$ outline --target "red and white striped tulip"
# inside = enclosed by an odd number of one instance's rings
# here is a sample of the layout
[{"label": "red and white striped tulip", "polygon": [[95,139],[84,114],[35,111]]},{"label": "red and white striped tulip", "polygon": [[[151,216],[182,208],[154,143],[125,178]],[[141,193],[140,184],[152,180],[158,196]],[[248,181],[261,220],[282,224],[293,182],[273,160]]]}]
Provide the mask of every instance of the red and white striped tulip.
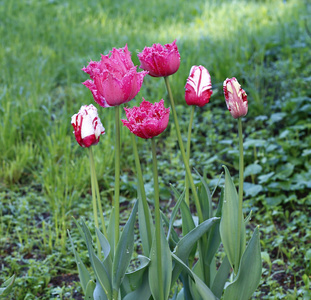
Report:
[{"label": "red and white striped tulip", "polygon": [[207,69],[201,65],[199,66],[192,66],[187,82],[185,86],[185,100],[188,105],[195,105],[201,107],[208,103],[213,92],[211,88],[212,88],[211,81],[211,77]]}]

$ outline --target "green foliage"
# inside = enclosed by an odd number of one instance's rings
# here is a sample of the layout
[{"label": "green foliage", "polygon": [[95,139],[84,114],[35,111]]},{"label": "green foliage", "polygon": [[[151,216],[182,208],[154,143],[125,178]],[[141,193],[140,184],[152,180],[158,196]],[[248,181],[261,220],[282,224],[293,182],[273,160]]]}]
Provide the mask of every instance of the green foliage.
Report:
[{"label": "green foliage", "polygon": [[[263,276],[259,288],[252,297],[260,299],[310,298],[311,263],[309,245],[311,234],[308,213],[311,202],[310,194],[311,146],[310,123],[311,94],[310,90],[311,66],[310,37],[305,26],[310,29],[310,4],[304,0],[242,1],[238,2],[213,0],[207,1],[150,1],[147,6],[144,1],[51,1],[2,1],[0,7],[0,33],[3,46],[0,50],[0,170],[0,262],[1,266],[0,283],[4,282],[15,273],[16,277],[12,291],[11,299],[78,299],[82,292],[76,271],[76,267],[70,244],[66,236],[66,230],[72,227],[71,215],[84,217],[88,220],[91,213],[91,200],[89,194],[90,178],[87,154],[75,143],[69,118],[84,104],[94,103],[90,92],[79,83],[89,78],[80,69],[91,60],[100,60],[100,53],[106,54],[114,47],[122,47],[127,43],[137,65],[136,52],[156,42],[166,43],[176,39],[182,58],[180,70],[172,76],[171,83],[182,131],[186,134],[190,112],[183,102],[185,81],[192,65],[201,64],[207,67],[212,77],[214,93],[209,104],[195,112],[191,153],[191,164],[202,174],[207,174],[207,183],[213,188],[221,171],[221,164],[227,165],[234,179],[238,165],[235,124],[226,109],[222,93],[222,83],[225,78],[236,76],[248,94],[249,113],[243,121],[245,132],[245,190],[244,213],[254,212],[250,223],[245,230],[248,238],[253,224],[261,224],[261,250],[270,256],[264,255]],[[94,147],[94,156],[106,217],[111,214],[110,205],[113,188],[113,113],[111,109],[100,109],[99,113],[106,131],[98,146]],[[169,126],[157,144],[164,160],[159,162],[160,184],[163,210],[170,211],[171,199],[170,182],[182,190],[185,174],[177,152],[173,124]],[[122,181],[121,185],[122,219],[127,220],[129,213],[125,206],[136,194],[133,172],[134,162],[128,132],[122,127]],[[142,96],[151,101],[167,100],[163,80],[146,77],[140,93],[129,105],[138,105]],[[153,186],[148,166],[150,157],[149,149],[138,140],[148,198]],[[71,234],[82,261],[89,270],[87,251],[77,229],[72,229]],[[192,229],[192,219],[188,218],[184,235]],[[181,208],[185,214],[189,213],[181,203]],[[88,228],[94,228],[94,223],[88,223]],[[195,182],[200,186],[200,180],[198,175]],[[92,281],[88,289],[95,288]]]}]

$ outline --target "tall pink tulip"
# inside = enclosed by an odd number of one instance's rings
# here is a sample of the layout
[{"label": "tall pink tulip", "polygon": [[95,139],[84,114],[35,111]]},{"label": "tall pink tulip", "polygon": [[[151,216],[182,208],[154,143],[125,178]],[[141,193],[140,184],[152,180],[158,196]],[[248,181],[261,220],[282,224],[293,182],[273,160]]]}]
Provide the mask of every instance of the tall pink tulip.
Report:
[{"label": "tall pink tulip", "polygon": [[192,66],[185,88],[185,100],[188,105],[195,105],[201,107],[208,103],[213,92],[212,91],[211,78],[209,73],[207,69],[201,65],[199,66]]},{"label": "tall pink tulip", "polygon": [[128,108],[124,108],[126,113],[127,120],[121,120],[124,126],[128,127],[129,130],[137,136],[142,138],[147,139],[157,136],[165,130],[168,124],[169,118],[170,108],[165,108],[163,99],[159,102],[153,104],[147,101],[143,99],[143,100],[139,107]]},{"label": "tall pink tulip", "polygon": [[82,70],[90,75],[91,80],[86,80],[83,84],[90,89],[96,102],[103,107],[116,106],[128,102],[134,98],[140,90],[144,77],[148,72],[137,72],[137,68],[133,63],[131,59],[131,55],[126,45],[124,48],[117,49],[113,48],[109,55],[102,55],[100,62],[91,61],[88,66],[83,68]]},{"label": "tall pink tulip", "polygon": [[176,44],[176,40],[169,44],[164,45],[159,44],[155,44],[151,47],[145,47],[142,52],[137,55],[139,59],[141,64],[140,68],[148,71],[150,76],[157,77],[165,77],[174,74],[178,69],[180,65],[180,55]]},{"label": "tall pink tulip", "polygon": [[224,93],[227,107],[229,110],[232,116],[236,119],[242,117],[246,115],[248,111],[248,106],[247,95],[245,91],[243,90],[235,77],[234,77],[230,79],[228,78],[224,81],[223,86]]},{"label": "tall pink tulip", "polygon": [[98,116],[97,109],[92,104],[88,106],[86,105],[81,107],[78,113],[72,116],[71,121],[72,127],[73,125],[75,137],[78,143],[82,147],[89,147],[98,143],[101,135],[105,134],[105,130]]}]

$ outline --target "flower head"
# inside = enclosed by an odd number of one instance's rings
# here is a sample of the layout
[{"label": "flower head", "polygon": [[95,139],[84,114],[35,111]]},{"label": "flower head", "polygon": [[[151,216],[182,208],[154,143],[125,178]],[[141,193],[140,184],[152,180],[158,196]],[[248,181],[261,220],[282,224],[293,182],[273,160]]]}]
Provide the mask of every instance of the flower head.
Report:
[{"label": "flower head", "polygon": [[178,69],[180,65],[180,55],[176,44],[176,40],[171,43],[164,46],[160,44],[155,44],[151,47],[145,47],[142,52],[137,55],[139,59],[141,64],[140,68],[141,68],[149,72],[149,75],[156,77],[165,77],[174,74]]},{"label": "flower head", "polygon": [[139,107],[128,108],[124,108],[126,113],[127,120],[121,120],[126,127],[133,133],[137,136],[142,138],[147,139],[157,136],[165,130],[168,124],[169,118],[170,108],[165,108],[163,99],[159,102],[153,104],[147,101],[143,99],[143,100]]},{"label": "flower head", "polygon": [[89,147],[98,143],[101,135],[105,133],[105,130],[98,116],[97,109],[92,105],[86,105],[82,106],[77,114],[73,115],[71,119],[71,123],[74,129],[75,137],[78,143],[82,147]]},{"label": "flower head", "polygon": [[81,69],[85,72],[90,75],[91,80],[86,80],[83,84],[90,89],[96,102],[103,107],[116,106],[128,102],[134,98],[140,90],[144,77],[148,72],[137,72],[137,68],[133,63],[131,59],[131,55],[126,45],[124,48],[117,49],[113,48],[109,55],[102,55],[100,62],[91,61],[88,66]]},{"label": "flower head", "polygon": [[227,106],[232,116],[237,119],[237,118],[242,117],[246,115],[248,111],[248,105],[247,96],[246,92],[242,89],[236,78],[234,78],[234,77],[230,79],[228,78],[224,81],[223,86],[224,93]]},{"label": "flower head", "polygon": [[196,105],[201,107],[208,103],[213,92],[212,91],[211,78],[209,73],[207,69],[202,66],[192,66],[185,88],[185,100],[188,105]]}]

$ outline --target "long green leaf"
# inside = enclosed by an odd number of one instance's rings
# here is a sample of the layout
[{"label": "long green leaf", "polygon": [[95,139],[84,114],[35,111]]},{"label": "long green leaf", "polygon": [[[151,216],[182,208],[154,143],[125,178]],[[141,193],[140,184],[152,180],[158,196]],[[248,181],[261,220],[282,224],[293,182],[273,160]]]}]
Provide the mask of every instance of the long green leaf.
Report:
[{"label": "long green leaf", "polygon": [[71,236],[69,231],[68,229],[68,233],[72,248],[75,258],[78,269],[79,277],[82,287],[84,294],[86,294],[86,289],[88,284],[91,280],[91,277],[88,271],[82,261],[75,249]]},{"label": "long green leaf", "polygon": [[255,291],[260,281],[262,272],[262,265],[260,243],[259,234],[259,230],[257,226],[252,237],[242,257],[241,262],[238,273],[234,281],[228,285],[225,291],[224,296],[224,300],[248,300],[252,295]]},{"label": "long green leaf", "polygon": [[[143,207],[143,200],[140,192],[138,192],[138,214],[139,230],[142,243],[143,253],[147,256],[149,256],[152,242],[152,236],[150,237],[148,236],[147,227],[147,222],[151,223],[150,224],[151,231],[153,232],[153,228],[154,226],[152,221],[152,217],[149,208],[147,204],[148,212],[149,216],[145,216],[145,213]],[[139,188],[138,191],[140,190]]]},{"label": "long green leaf", "polygon": [[115,255],[113,262],[113,271],[112,282],[113,290],[119,290],[120,286],[129,264],[134,250],[134,228],[137,210],[138,210],[138,201],[136,201],[128,221],[125,225],[119,241],[117,247]]},{"label": "long green leaf", "polygon": [[84,299],[87,300],[92,300],[94,299],[93,294],[96,287],[96,283],[92,280],[91,280],[87,283],[85,291],[85,295]]},{"label": "long green leaf", "polygon": [[[222,216],[220,224],[220,233],[222,242],[229,261],[231,265],[234,270],[235,274],[237,274],[240,261],[242,255],[245,249],[246,238],[245,235],[245,225],[243,220],[241,220],[241,228],[238,228],[239,224],[238,218],[239,214],[238,212],[239,208],[239,201],[237,192],[229,172],[226,166],[224,166],[225,172],[225,179],[224,198],[222,212]],[[239,238],[239,231],[240,233],[240,241]]]},{"label": "long green leaf", "polygon": [[83,221],[82,226],[86,238],[86,242],[90,259],[92,267],[94,271],[96,277],[97,283],[98,281],[104,290],[108,298],[112,298],[112,290],[110,272],[99,259],[96,255],[93,248],[92,243],[92,238],[90,233],[89,230],[84,222]]},{"label": "long green leaf", "polygon": [[211,288],[212,292],[214,293],[216,297],[221,298],[224,288],[226,282],[230,273],[230,264],[228,259],[226,255],[225,257],[217,272]]},{"label": "long green leaf", "polygon": [[150,262],[149,258],[144,256],[138,255],[139,265],[139,266],[135,271],[128,273],[126,273],[122,283],[121,289],[125,292],[123,292],[124,295],[129,293],[137,289],[141,284],[143,280],[142,276],[145,272]]},{"label": "long green leaf", "polygon": [[[219,218],[215,217],[214,217],[203,222],[196,227],[185,236],[181,239],[175,248],[174,252],[176,256],[180,258],[183,262],[186,262],[190,254],[192,249],[195,244],[202,236],[204,234],[215,224],[215,222],[219,221]],[[173,270],[172,279],[172,283],[174,283],[177,279],[181,270],[180,266],[179,265],[175,265]]]},{"label": "long green leaf", "polygon": [[173,258],[183,270],[185,270],[188,274],[194,281],[197,289],[199,293],[203,300],[216,300],[216,298],[215,296],[212,292],[205,284],[189,267],[177,256],[173,253],[172,252],[172,256]]},{"label": "long green leaf", "polygon": [[108,300],[108,299],[106,295],[99,282],[97,280],[94,291],[93,292],[93,297],[88,299],[101,300]]},{"label": "long green leaf", "polygon": [[199,197],[200,202],[204,220],[208,219],[212,217],[212,197],[207,183],[204,177],[200,175],[200,174],[195,168],[195,171],[200,178],[202,185],[200,190]]},{"label": "long green leaf", "polygon": [[[172,230],[170,235],[171,235],[169,242],[169,244],[171,248],[175,248],[180,239],[178,235],[175,230]],[[164,224],[168,229],[169,227],[170,222],[167,216],[161,211],[161,217]]]},{"label": "long green leaf", "polygon": [[142,284],[134,291],[126,295],[123,299],[124,300],[138,300],[142,299],[142,300],[146,299],[147,300],[150,298],[151,294],[150,288],[149,285],[148,271],[147,269],[144,273]]},{"label": "long green leaf", "polygon": [[15,275],[16,277],[15,273],[14,275],[10,277],[10,278],[5,281],[0,289],[0,295],[1,297],[6,296],[8,296],[10,293],[13,287],[13,286],[15,279]]},{"label": "long green leaf", "polygon": [[[171,253],[168,242],[167,242],[163,228],[161,224],[161,255],[162,269],[163,291],[159,290],[158,280],[159,276],[158,277],[157,258],[157,249],[156,244],[155,233],[154,235],[150,258],[151,260],[149,268],[149,284],[152,295],[154,299],[168,299],[170,291],[172,271],[172,262]],[[160,292],[162,295],[161,297]]]},{"label": "long green leaf", "polygon": [[184,198],[185,193],[185,189],[182,194],[180,196],[172,211],[169,223],[169,227],[167,235],[167,240],[169,241],[174,222],[178,211],[181,204]]}]

